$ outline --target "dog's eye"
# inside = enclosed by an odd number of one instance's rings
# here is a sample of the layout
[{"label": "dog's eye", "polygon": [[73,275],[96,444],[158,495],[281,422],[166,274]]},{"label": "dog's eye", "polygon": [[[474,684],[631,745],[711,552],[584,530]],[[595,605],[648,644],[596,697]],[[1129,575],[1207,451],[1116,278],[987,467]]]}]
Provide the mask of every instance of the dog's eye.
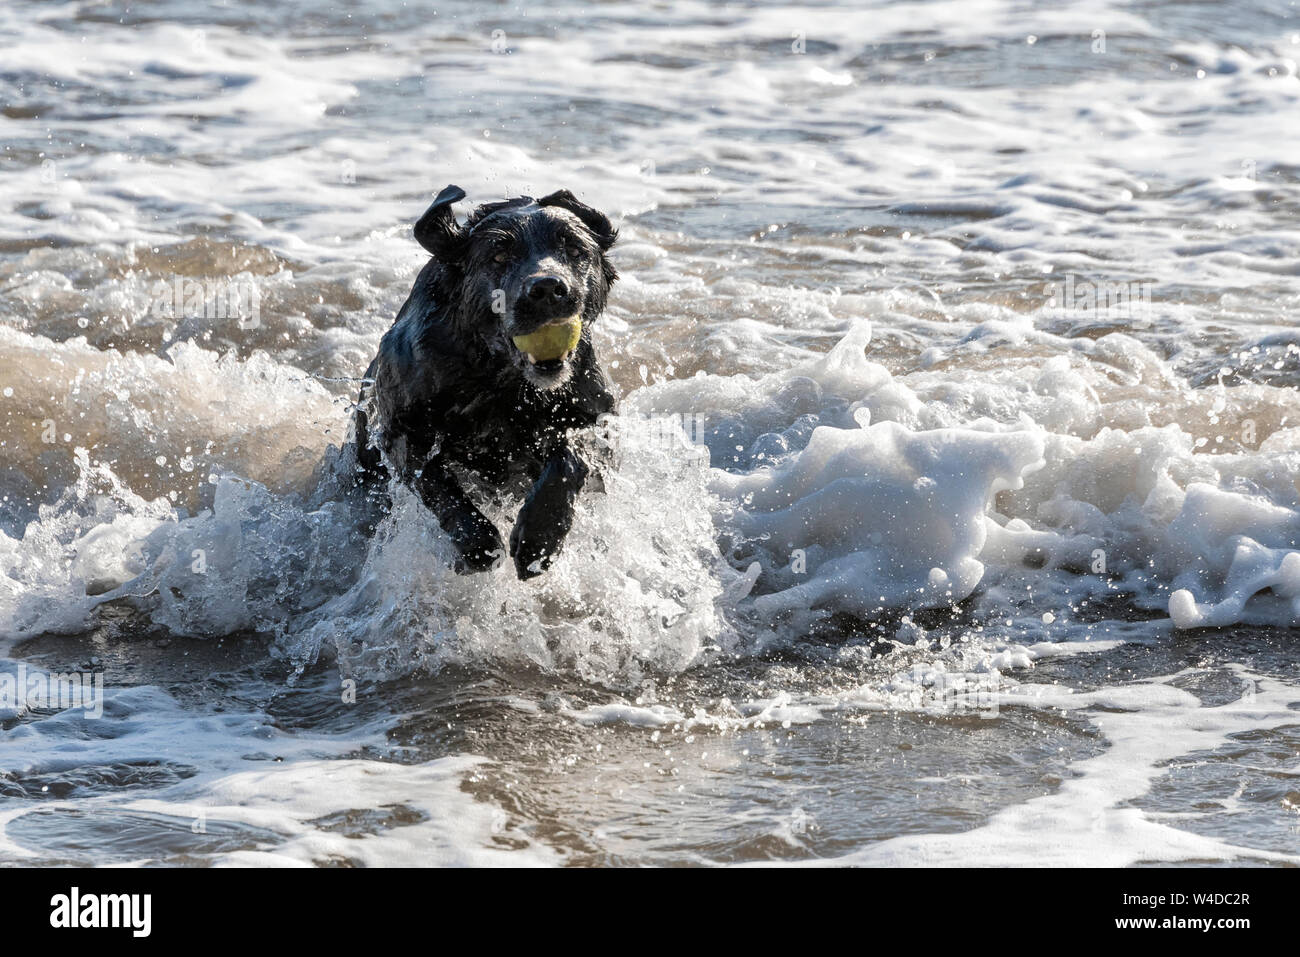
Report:
[{"label": "dog's eye", "polygon": [[575,259],[579,258],[583,255],[584,251],[582,247],[575,243],[570,243],[565,246],[566,253],[570,258]]},{"label": "dog's eye", "polygon": [[503,264],[509,260],[509,251],[505,249],[499,249],[493,256],[493,261],[499,264]]}]

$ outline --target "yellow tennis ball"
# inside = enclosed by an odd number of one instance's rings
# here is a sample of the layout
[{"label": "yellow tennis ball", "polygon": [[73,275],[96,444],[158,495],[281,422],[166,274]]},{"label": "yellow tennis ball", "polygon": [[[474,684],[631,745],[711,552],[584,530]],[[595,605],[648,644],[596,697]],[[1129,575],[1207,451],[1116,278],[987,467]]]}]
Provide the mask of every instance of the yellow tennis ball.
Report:
[{"label": "yellow tennis ball", "polygon": [[576,316],[549,323],[526,335],[512,337],[514,344],[521,351],[526,353],[536,361],[547,361],[562,358],[576,347],[580,338],[582,326],[581,319]]}]

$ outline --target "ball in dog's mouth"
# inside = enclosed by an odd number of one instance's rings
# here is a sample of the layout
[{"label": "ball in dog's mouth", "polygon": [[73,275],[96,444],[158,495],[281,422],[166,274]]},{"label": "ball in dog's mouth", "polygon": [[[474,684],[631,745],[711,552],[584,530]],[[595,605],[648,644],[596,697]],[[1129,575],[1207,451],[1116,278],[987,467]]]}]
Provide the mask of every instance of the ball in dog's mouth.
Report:
[{"label": "ball in dog's mouth", "polygon": [[516,348],[525,355],[530,365],[543,374],[552,374],[559,371],[575,349],[580,339],[582,325],[580,317],[575,315],[547,323],[527,335],[513,336],[512,340]]}]

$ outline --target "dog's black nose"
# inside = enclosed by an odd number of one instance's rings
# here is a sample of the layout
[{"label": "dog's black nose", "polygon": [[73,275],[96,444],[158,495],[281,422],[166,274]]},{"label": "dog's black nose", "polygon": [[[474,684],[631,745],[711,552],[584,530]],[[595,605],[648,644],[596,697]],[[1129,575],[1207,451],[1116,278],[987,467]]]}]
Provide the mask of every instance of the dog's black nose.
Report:
[{"label": "dog's black nose", "polygon": [[557,276],[539,276],[528,279],[525,285],[525,294],[531,300],[539,302],[549,299],[554,300],[563,299],[568,293],[567,285]]}]

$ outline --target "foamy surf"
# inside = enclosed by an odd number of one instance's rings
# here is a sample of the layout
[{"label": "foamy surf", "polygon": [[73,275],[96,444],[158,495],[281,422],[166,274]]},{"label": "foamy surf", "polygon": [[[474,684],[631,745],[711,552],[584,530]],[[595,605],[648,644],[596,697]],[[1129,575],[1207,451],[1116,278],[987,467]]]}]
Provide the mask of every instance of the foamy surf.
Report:
[{"label": "foamy surf", "polygon": [[[565,7],[505,24],[473,4],[344,12],[312,3],[293,19],[256,5],[199,14],[182,2],[108,19],[88,8],[19,4],[0,13],[9,79],[0,116],[11,163],[0,197],[0,672],[57,689],[59,674],[103,678],[103,715],[48,696],[0,708],[0,860],[47,863],[384,864],[833,862],[838,863],[1294,863],[1294,639],[1300,620],[1300,340],[1295,332],[1297,35],[1278,11],[1205,12],[1193,37],[1178,6],[1080,2],[1047,11],[994,1],[914,9],[661,7]],[[622,393],[622,417],[601,432],[618,460],[602,494],[583,498],[568,547],[549,574],[522,584],[506,569],[464,579],[447,570],[448,545],[418,501],[397,489],[394,511],[368,539],[326,477],[367,364],[423,261],[410,222],[449,181],[479,200],[570,187],[620,221],[619,283],[593,342]]]}]

